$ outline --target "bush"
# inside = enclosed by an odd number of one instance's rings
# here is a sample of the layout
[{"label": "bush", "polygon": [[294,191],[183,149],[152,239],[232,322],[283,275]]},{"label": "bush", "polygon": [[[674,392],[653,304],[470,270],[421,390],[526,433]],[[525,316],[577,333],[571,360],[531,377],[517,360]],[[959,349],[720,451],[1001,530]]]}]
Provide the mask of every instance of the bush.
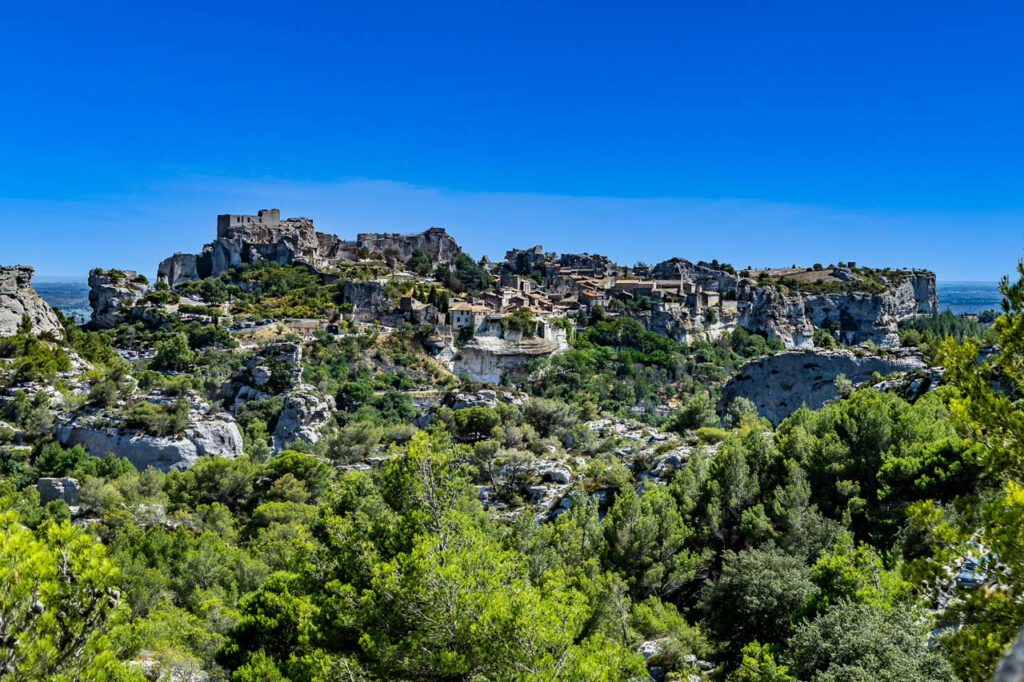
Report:
[{"label": "bush", "polygon": [[171,405],[157,404],[144,401],[131,406],[125,414],[122,423],[125,428],[140,430],[152,436],[158,437],[183,434],[188,425],[188,405],[181,399]]},{"label": "bush", "polygon": [[826,349],[831,349],[835,348],[839,345],[831,332],[823,328],[815,328],[812,339],[815,347]]}]

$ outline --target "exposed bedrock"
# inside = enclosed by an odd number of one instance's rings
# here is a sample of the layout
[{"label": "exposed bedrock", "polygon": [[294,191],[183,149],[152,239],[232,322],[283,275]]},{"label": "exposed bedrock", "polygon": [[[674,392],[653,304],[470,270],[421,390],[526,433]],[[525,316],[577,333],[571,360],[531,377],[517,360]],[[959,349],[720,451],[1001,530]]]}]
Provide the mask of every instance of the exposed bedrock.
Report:
[{"label": "exposed bedrock", "polygon": [[32,267],[23,265],[0,267],[0,337],[16,334],[25,316],[31,321],[33,333],[40,334],[49,332],[61,336],[64,331],[53,310],[38,294],[30,283],[34,271]]},{"label": "exposed bedrock", "polygon": [[803,405],[815,410],[839,395],[834,381],[841,374],[855,384],[867,381],[875,371],[884,376],[892,373],[925,369],[925,364],[919,355],[910,351],[881,354],[858,354],[849,350],[793,350],[766,356],[746,363],[723,388],[722,405],[726,406],[737,397],[744,397],[752,401],[760,414],[776,425]]}]

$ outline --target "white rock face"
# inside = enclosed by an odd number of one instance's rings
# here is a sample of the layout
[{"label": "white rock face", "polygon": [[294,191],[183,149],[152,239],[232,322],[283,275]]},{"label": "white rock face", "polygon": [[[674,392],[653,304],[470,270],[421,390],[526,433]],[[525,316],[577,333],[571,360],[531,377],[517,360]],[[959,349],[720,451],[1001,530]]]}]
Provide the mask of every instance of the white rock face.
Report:
[{"label": "white rock face", "polygon": [[151,466],[164,471],[187,469],[202,456],[215,456],[233,458],[242,454],[243,441],[237,425],[230,416],[222,414],[211,417],[197,418],[191,421],[184,435],[159,437],[151,436],[141,432],[110,427],[104,428],[96,426],[81,418],[70,418],[59,423],[56,430],[57,439],[65,448],[80,444],[92,455],[102,457],[109,453],[128,459],[139,471]]},{"label": "white rock face", "polygon": [[19,265],[15,266],[0,267],[0,337],[10,336],[16,333],[25,315],[32,321],[33,331],[36,335],[48,332],[62,336],[64,331],[53,310],[38,294],[30,284],[34,270],[31,266]]},{"label": "white rock face", "polygon": [[467,342],[454,358],[452,370],[457,375],[466,374],[472,380],[491,383],[500,383],[504,374],[522,375],[528,363],[534,360],[566,349],[568,345],[564,330],[554,328],[546,338],[534,337],[526,339],[510,333],[506,338],[488,335],[477,335]]},{"label": "white rock face", "polygon": [[804,404],[811,409],[818,409],[828,401],[839,396],[833,382],[839,374],[843,374],[855,384],[865,381],[876,371],[884,376],[896,372],[924,369],[926,365],[918,354],[909,352],[893,353],[881,355],[867,354],[862,357],[849,350],[808,350],[781,352],[751,361],[742,366],[736,375],[723,388],[723,405],[727,405],[737,397],[746,397],[754,403],[760,415],[777,425],[787,416]]},{"label": "white rock face", "polygon": [[[655,302],[651,311],[641,311],[634,314],[649,330],[686,342],[703,339],[713,339],[725,332],[741,327],[780,338],[786,348],[811,348],[815,328],[821,327],[836,331],[839,340],[849,345],[870,341],[881,347],[891,347],[898,344],[898,323],[916,314],[934,312],[939,308],[934,273],[922,271],[902,273],[902,281],[884,293],[856,292],[813,294],[794,292],[784,293],[774,286],[756,286],[752,280],[740,279],[722,272],[717,279],[705,274],[701,285],[721,292],[726,285],[739,292],[739,299],[731,307],[716,311],[714,320],[709,320],[703,312],[690,309],[683,303]],[[689,276],[702,276],[699,268]]]},{"label": "white rock face", "polygon": [[91,321],[93,327],[103,329],[114,327],[123,320],[134,305],[147,294],[149,288],[147,284],[137,281],[138,273],[131,270],[120,271],[123,275],[117,275],[110,271],[96,268],[90,271],[88,280],[90,288],[89,301],[93,311]]},{"label": "white rock face", "polygon": [[335,406],[334,398],[320,393],[315,387],[308,385],[299,385],[286,394],[285,402],[272,437],[274,453],[279,452],[292,442],[298,440],[308,443],[318,443],[323,436],[324,429],[329,425]]}]

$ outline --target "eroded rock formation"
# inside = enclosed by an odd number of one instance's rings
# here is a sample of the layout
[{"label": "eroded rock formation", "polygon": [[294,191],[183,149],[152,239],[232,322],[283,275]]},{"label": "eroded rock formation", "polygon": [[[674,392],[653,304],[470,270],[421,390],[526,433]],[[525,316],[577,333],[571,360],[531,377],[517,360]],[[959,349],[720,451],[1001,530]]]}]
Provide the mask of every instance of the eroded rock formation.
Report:
[{"label": "eroded rock formation", "polygon": [[301,383],[301,371],[302,345],[295,343],[282,342],[268,345],[244,360],[241,368],[230,379],[223,381],[218,392],[225,408],[235,413],[245,403],[251,400],[267,398],[284,392]]},{"label": "eroded rock formation", "polygon": [[80,443],[91,455],[102,457],[111,454],[128,459],[139,471],[151,466],[164,471],[187,469],[202,456],[215,456],[233,458],[242,454],[242,438],[236,423],[226,413],[191,421],[185,434],[180,436],[152,436],[141,432],[92,424],[78,419],[62,422],[57,429],[57,438],[67,448]]},{"label": "eroded rock formation", "polygon": [[62,337],[64,330],[52,309],[38,294],[29,282],[35,270],[31,267],[23,265],[0,267],[0,337],[16,334],[25,316],[31,321],[33,334],[52,333]]},{"label": "eroded rock formation", "polygon": [[307,443],[316,443],[320,441],[327,427],[331,424],[335,403],[334,398],[323,394],[311,385],[299,385],[286,394],[285,401],[272,437],[274,453],[279,452],[289,444],[297,440]]},{"label": "eroded rock formation", "polygon": [[346,241],[333,234],[317,232],[311,219],[302,217],[281,219],[279,209],[262,209],[256,215],[224,214],[218,216],[216,240],[208,244],[197,254],[176,253],[159,263],[158,280],[173,286],[185,281],[220,275],[229,268],[264,261],[276,262],[281,265],[303,264],[319,271],[328,271],[343,262],[353,262],[365,258],[376,258],[394,266],[406,263],[416,249],[422,249],[433,264],[448,262],[462,251],[454,239],[442,228],[433,227],[417,234],[359,233],[354,241]]},{"label": "eroded rock formation", "polygon": [[467,375],[471,380],[493,383],[500,383],[506,373],[520,379],[530,362],[568,348],[568,343],[563,329],[552,329],[545,336],[525,338],[518,334],[509,334],[504,338],[494,335],[478,335],[469,340],[458,352],[453,361],[452,371],[457,375]]},{"label": "eroded rock formation", "polygon": [[723,388],[722,401],[724,407],[737,397],[744,397],[752,401],[760,414],[776,425],[802,405],[815,410],[839,395],[834,381],[841,373],[855,385],[867,381],[875,371],[884,376],[894,373],[925,369],[925,363],[915,351],[904,351],[878,354],[840,350],[793,350],[766,356],[747,362]]},{"label": "eroded rock formation", "polygon": [[890,347],[898,344],[898,323],[920,313],[932,313],[938,310],[935,275],[924,270],[904,273],[900,282],[884,292],[854,291],[827,293],[788,292],[771,285],[758,285],[753,281],[682,260],[673,260],[654,267],[659,273],[668,272],[687,281],[695,281],[703,290],[724,292],[730,296],[718,306],[698,310],[686,304],[669,301],[652,303],[651,310],[633,313],[649,330],[687,342],[716,336],[739,327],[781,339],[786,348],[811,348],[815,328],[826,328],[842,343],[852,345],[869,341],[881,347]]},{"label": "eroded rock formation", "polygon": [[92,311],[91,324],[94,328],[103,329],[111,328],[125,320],[134,306],[149,292],[149,285],[134,270],[109,270],[95,268],[89,272],[88,282],[90,287],[89,300]]}]

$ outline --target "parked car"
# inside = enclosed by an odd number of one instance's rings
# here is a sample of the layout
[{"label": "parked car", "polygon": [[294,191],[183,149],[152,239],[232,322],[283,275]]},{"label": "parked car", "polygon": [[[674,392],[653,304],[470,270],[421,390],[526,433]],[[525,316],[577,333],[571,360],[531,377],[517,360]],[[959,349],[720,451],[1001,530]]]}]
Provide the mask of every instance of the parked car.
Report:
[{"label": "parked car", "polygon": [[973,559],[969,558],[962,563],[960,572],[956,575],[955,580],[958,587],[969,589],[980,587],[985,583],[987,578],[976,561]]}]

